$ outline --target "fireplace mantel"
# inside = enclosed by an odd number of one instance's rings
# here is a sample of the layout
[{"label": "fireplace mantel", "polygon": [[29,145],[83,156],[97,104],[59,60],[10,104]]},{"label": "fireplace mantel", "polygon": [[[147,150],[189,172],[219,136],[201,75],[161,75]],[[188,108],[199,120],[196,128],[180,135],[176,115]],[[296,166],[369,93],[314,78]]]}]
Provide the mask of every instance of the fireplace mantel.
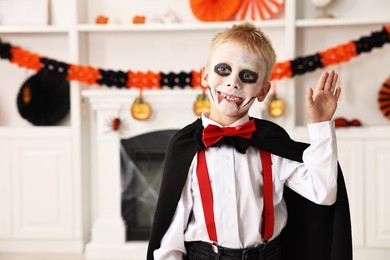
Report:
[{"label": "fireplace mantel", "polygon": [[[193,111],[193,104],[197,96],[201,93],[201,89],[175,90],[145,90],[143,94],[144,100],[150,104],[153,112],[150,118],[145,121],[138,121],[131,117],[130,112],[131,105],[139,94],[138,90],[105,89],[104,88],[84,90],[82,94],[83,98],[87,101],[89,114],[89,136],[91,183],[91,241],[86,245],[85,252],[86,259],[145,259],[147,246],[147,241],[136,241],[126,242],[125,235],[125,226],[121,214],[120,152],[120,140],[146,133],[161,130],[179,129],[192,122],[197,118]],[[120,131],[114,131],[110,126],[110,121],[117,117],[121,118],[125,127]],[[251,109],[251,116],[261,117],[263,105],[257,102]]]},{"label": "fireplace mantel", "polygon": [[147,90],[143,91],[143,95],[144,101],[150,104],[153,112],[150,118],[144,121],[138,121],[131,117],[130,112],[131,105],[139,94],[137,90],[122,90],[118,89],[108,90],[98,90],[87,90],[83,92],[83,96],[88,99],[91,109],[97,113],[97,117],[102,116],[100,119],[105,120],[102,125],[97,124],[97,130],[101,130],[98,137],[106,136],[110,129],[107,129],[107,122],[110,118],[119,117],[124,121],[126,129],[120,132],[121,138],[127,138],[152,131],[180,128],[196,119],[196,116],[193,111],[193,104],[197,95],[201,93],[201,89],[195,90],[191,89],[185,90]]}]

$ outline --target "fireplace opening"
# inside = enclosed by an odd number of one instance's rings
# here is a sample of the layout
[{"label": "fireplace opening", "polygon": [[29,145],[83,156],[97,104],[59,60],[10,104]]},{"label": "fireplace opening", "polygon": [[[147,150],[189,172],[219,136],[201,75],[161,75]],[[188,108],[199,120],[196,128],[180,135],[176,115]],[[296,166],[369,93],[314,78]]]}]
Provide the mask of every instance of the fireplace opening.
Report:
[{"label": "fireplace opening", "polygon": [[152,132],[121,140],[121,167],[122,189],[122,217],[126,225],[126,241],[137,240],[148,240],[150,236],[151,226],[153,219],[161,181],[164,163],[165,152],[169,142],[177,130],[166,130]]}]

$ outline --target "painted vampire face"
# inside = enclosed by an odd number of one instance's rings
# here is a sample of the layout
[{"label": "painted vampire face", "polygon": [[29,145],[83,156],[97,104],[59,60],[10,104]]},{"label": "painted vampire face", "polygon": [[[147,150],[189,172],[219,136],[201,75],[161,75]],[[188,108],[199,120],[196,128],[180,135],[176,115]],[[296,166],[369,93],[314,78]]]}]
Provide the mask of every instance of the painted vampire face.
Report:
[{"label": "painted vampire face", "polygon": [[228,42],[222,44],[216,48],[212,54],[209,64],[202,69],[202,86],[208,87],[211,104],[210,118],[221,123],[228,121],[225,119],[237,120],[246,114],[253,103],[258,99],[258,101],[263,101],[269,90],[270,84],[268,83],[263,86],[263,79],[265,75],[265,69],[262,60],[257,53],[250,50],[238,43]]}]

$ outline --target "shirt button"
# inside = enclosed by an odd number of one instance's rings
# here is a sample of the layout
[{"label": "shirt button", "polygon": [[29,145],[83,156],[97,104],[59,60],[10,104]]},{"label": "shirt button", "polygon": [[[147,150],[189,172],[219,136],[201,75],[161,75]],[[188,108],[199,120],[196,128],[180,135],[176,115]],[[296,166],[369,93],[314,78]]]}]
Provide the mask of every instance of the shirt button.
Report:
[{"label": "shirt button", "polygon": [[225,155],[224,157],[224,161],[225,159],[226,161],[230,159],[230,156],[229,155]]},{"label": "shirt button", "polygon": [[235,226],[233,222],[230,222],[228,226],[230,229],[233,229]]},{"label": "shirt button", "polygon": [[227,189],[226,187],[226,192],[227,194],[231,194],[232,192],[232,188],[228,187]]}]

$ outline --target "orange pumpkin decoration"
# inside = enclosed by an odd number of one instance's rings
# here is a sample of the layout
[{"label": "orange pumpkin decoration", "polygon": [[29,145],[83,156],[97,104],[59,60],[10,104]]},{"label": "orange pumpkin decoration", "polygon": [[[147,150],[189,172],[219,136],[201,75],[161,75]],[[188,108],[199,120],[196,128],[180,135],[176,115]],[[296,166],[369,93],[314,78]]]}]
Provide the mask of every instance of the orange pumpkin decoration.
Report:
[{"label": "orange pumpkin decoration", "polygon": [[382,85],[380,88],[378,95],[378,104],[379,108],[384,116],[388,119],[390,120],[390,76]]},{"label": "orange pumpkin decoration", "polygon": [[242,3],[242,0],[190,0],[190,6],[192,11],[196,18],[202,21],[206,22],[221,21],[225,21],[230,20],[234,17]]},{"label": "orange pumpkin decoration", "polygon": [[362,125],[361,121],[357,119],[353,119],[350,121],[343,117],[339,117],[335,119],[334,118],[335,126],[336,127],[350,127],[348,126],[358,127],[362,126]]},{"label": "orange pumpkin decoration", "polygon": [[362,126],[362,124],[360,120],[356,119],[352,119],[349,123],[350,126],[358,127]]},{"label": "orange pumpkin decoration", "polygon": [[210,110],[210,101],[205,93],[203,91],[203,93],[198,95],[195,102],[194,103],[193,108],[194,112],[197,116],[201,116],[204,111],[206,111]]},{"label": "orange pumpkin decoration", "polygon": [[285,112],[285,103],[282,99],[278,98],[276,94],[272,94],[268,106],[268,113],[273,117],[278,117],[282,116]]},{"label": "orange pumpkin decoration", "polygon": [[98,24],[107,24],[109,20],[109,18],[105,16],[101,15],[100,15],[96,17],[95,23]]},{"label": "orange pumpkin decoration", "polygon": [[349,126],[349,124],[348,120],[342,117],[340,117],[335,119],[334,118],[335,126],[336,127],[345,127]]},{"label": "orange pumpkin decoration", "polygon": [[146,120],[151,116],[152,112],[151,106],[146,101],[145,103],[142,97],[137,97],[134,102],[131,108],[131,113],[134,119],[135,118],[137,120],[142,120],[140,121]]},{"label": "orange pumpkin decoration", "polygon": [[146,18],[145,16],[134,16],[132,20],[132,23],[135,24],[145,24]]}]

